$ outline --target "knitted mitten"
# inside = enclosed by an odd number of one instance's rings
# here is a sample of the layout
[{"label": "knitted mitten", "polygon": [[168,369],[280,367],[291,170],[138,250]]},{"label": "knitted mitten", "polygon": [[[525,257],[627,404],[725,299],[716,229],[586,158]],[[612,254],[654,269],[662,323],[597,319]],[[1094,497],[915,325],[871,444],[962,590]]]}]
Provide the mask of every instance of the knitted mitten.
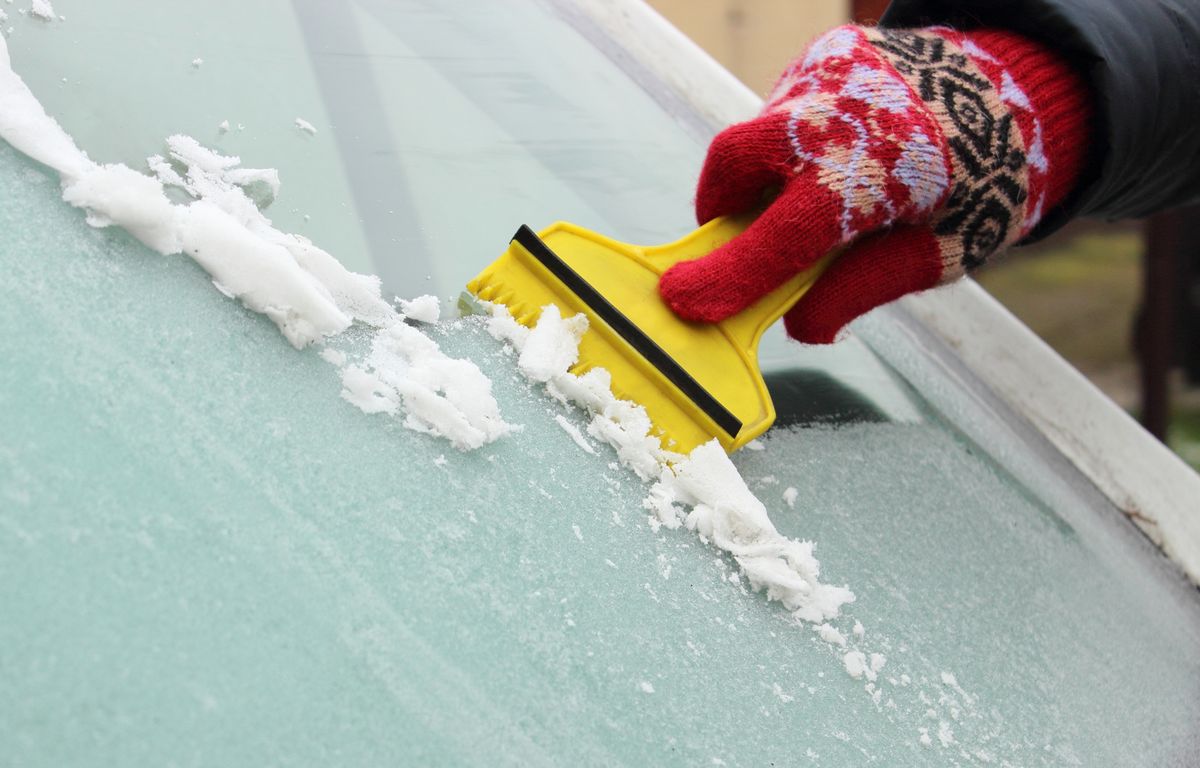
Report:
[{"label": "knitted mitten", "polygon": [[992,29],[962,33],[942,28],[903,31],[843,25],[820,38],[784,73],[758,117],[722,131],[711,144],[698,186],[696,209],[698,221],[756,209],[769,189],[779,194],[742,235],[703,258],[677,265],[665,273],[658,288],[669,305],[684,318],[714,322],[741,310],[835,247],[851,244],[784,319],[790,336],[809,343],[828,343],[854,317],[900,296],[951,281],[985,262],[992,254],[1028,234],[1043,215],[1066,197],[1081,172],[1088,138],[1090,95],[1081,77],[1051,51],[1015,34]]}]

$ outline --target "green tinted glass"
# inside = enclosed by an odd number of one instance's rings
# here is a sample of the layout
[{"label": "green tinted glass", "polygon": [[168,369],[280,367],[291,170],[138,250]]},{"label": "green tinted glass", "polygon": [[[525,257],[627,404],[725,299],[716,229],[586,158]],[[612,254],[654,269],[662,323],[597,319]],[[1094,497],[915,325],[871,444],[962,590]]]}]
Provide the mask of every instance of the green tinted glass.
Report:
[{"label": "green tinted glass", "polygon": [[[338,376],[313,350],[296,353],[269,322],[224,299],[185,257],[160,258],[119,232],[90,230],[48,176],[4,147],[0,162],[0,485],[0,744],[12,764],[448,764],[1189,765],[1199,750],[1200,614],[1195,595],[1129,527],[934,365],[893,329],[868,321],[859,330],[935,402],[926,403],[859,341],[821,352],[774,345],[766,355],[788,424],[736,461],[783,533],[817,541],[826,581],[852,587],[859,598],[835,624],[847,647],[829,643],[744,587],[731,563],[686,531],[651,531],[641,502],[647,490],[601,446],[588,456],[554,420],[566,413],[518,378],[510,359],[474,320],[443,325],[434,333],[447,352],[474,358],[491,376],[505,416],[525,431],[467,454],[340,401]],[[58,1],[64,23],[14,19],[13,61],[47,107],[96,159],[137,165],[172,133],[188,133],[255,166],[280,168],[284,192],[267,211],[282,229],[303,232],[355,269],[382,273],[393,293],[451,292],[500,249],[516,224],[562,216],[630,240],[668,240],[688,227],[687,194],[704,146],[546,5],[531,3],[163,3],[79,4]],[[887,657],[873,681],[847,673],[847,652]]]}]

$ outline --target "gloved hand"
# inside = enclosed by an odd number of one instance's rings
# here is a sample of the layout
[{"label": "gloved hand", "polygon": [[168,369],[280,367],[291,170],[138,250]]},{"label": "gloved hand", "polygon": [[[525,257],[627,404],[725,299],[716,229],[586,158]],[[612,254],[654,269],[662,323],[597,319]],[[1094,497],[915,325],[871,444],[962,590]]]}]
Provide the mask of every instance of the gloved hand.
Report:
[{"label": "gloved hand", "polygon": [[905,294],[952,281],[986,261],[992,254],[1026,235],[1074,187],[1087,151],[1090,95],[1081,77],[1054,53],[1013,33],[986,29],[963,34],[944,28],[899,31],[843,25],[820,38],[783,74],[758,118],[726,128],[712,141],[699,181],[695,211],[700,222],[757,208],[769,189],[779,194],[742,235],[703,258],[674,265],[660,280],[659,291],[670,306],[686,319],[714,322],[735,314],[834,248],[850,245],[784,319],[790,336],[806,343],[830,343],[847,321]]}]

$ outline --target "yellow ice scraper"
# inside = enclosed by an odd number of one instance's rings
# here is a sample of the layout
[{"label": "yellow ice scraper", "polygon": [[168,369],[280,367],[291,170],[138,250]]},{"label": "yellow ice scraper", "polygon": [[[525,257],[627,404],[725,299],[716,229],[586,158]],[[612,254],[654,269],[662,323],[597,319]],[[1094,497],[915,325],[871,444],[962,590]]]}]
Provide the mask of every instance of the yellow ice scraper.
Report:
[{"label": "yellow ice scraper", "polygon": [[768,429],[775,419],[775,410],[757,363],[757,347],[763,332],[801,298],[834,257],[832,253],[740,313],[714,325],[681,320],[660,298],[657,287],[660,275],[677,262],[701,257],[744,231],[752,216],[717,218],[679,240],[660,246],[639,246],[622,243],[570,223],[558,222],[537,233],[522,225],[503,254],[466,286],[479,299],[505,305],[519,323],[533,328],[544,305],[556,304],[564,317],[583,312],[591,323],[579,346],[579,361],[571,370],[578,376],[597,366],[610,371],[614,395],[643,405],[667,450],[685,453],[715,437],[728,453],[737,450]]}]

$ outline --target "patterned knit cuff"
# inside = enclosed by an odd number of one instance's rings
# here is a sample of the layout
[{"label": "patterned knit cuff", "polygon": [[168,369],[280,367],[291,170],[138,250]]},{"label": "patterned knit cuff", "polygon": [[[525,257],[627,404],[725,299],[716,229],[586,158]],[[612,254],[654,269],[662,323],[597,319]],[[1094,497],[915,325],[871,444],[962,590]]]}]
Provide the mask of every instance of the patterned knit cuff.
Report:
[{"label": "patterned knit cuff", "polygon": [[991,81],[1013,113],[1022,135],[1029,165],[1029,185],[1024,220],[1019,235],[1023,238],[1036,226],[1046,212],[1051,210],[1068,196],[1080,178],[1088,151],[1092,113],[1090,88],[1081,74],[1056,52],[1038,43],[1006,30],[982,29],[964,33],[938,27],[937,33],[959,46]]}]

